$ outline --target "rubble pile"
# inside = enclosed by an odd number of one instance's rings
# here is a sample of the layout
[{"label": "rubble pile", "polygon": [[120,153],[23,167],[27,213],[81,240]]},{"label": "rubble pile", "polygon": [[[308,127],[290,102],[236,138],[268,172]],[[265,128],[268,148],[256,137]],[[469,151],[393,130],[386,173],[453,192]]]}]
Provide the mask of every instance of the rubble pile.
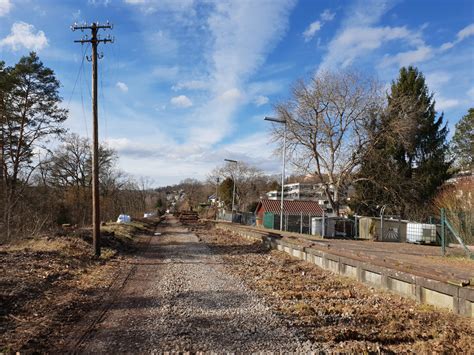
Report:
[{"label": "rubble pile", "polygon": [[181,223],[186,224],[197,224],[199,221],[199,216],[197,212],[193,211],[184,211],[179,215],[179,219]]}]

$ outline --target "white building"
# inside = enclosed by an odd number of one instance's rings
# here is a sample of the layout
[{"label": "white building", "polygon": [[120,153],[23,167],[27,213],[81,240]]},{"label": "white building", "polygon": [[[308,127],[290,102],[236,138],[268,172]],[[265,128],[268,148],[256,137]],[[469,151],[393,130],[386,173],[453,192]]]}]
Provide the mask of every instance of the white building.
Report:
[{"label": "white building", "polygon": [[[284,185],[284,200],[294,200],[317,201],[323,210],[329,215],[333,213],[333,211],[326,194],[325,185],[321,183],[309,184],[311,183],[293,183]],[[281,190],[274,190],[266,193],[268,199],[273,200],[279,200],[281,197]],[[343,200],[340,205],[340,213],[349,208],[346,206],[345,195],[339,192],[339,198]],[[329,190],[333,198],[334,196],[334,187],[329,184]],[[346,192],[350,195],[353,189],[352,185]]]},{"label": "white building", "polygon": [[[325,186],[321,183],[317,184],[299,183],[294,183],[290,184],[284,184],[284,200],[296,200],[317,201],[322,208],[326,211],[331,208],[325,192]],[[276,200],[281,198],[281,191],[274,190],[269,192],[266,194],[269,200]],[[330,192],[333,193],[332,185],[330,187]]]}]

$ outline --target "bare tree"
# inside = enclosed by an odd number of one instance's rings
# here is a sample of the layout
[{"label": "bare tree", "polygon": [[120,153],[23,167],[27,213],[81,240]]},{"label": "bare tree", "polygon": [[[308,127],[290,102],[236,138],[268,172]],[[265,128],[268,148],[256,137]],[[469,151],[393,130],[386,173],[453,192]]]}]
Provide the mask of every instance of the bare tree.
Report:
[{"label": "bare tree", "polygon": [[187,201],[189,209],[192,210],[197,207],[199,203],[203,203],[207,202],[207,198],[210,191],[210,187],[203,183],[195,179],[191,178],[188,178],[182,181],[181,180],[180,185],[184,191],[185,195],[185,200]]},{"label": "bare tree", "polygon": [[260,197],[260,194],[268,187],[267,180],[261,170],[244,162],[239,161],[237,164],[233,163],[227,163],[224,165],[213,170],[208,177],[208,181],[216,181],[217,176],[218,177],[230,178],[233,182],[235,178],[236,192],[236,204],[240,210],[247,210],[249,205]]},{"label": "bare tree", "polygon": [[[367,78],[354,71],[343,71],[339,72],[324,72],[312,78],[309,82],[299,81],[295,86],[290,100],[276,106],[278,117],[286,121],[287,129],[287,146],[291,161],[301,172],[316,174],[325,186],[326,195],[334,211],[338,214],[341,195],[351,182],[354,172],[358,165],[365,146],[369,141],[367,129],[372,117],[380,112],[383,106],[383,99],[378,82],[372,78]],[[274,138],[283,142],[283,127],[274,125]]]}]

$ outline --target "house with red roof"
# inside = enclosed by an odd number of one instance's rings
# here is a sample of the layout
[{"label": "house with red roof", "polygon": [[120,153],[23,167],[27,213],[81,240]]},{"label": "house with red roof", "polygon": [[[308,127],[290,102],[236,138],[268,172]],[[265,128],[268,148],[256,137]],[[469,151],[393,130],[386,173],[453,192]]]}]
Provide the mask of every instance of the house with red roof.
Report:
[{"label": "house with red roof", "polygon": [[[284,209],[284,217],[287,222],[286,225],[293,220],[299,224],[302,220],[306,224],[310,225],[311,218],[316,217],[323,217],[323,210],[317,201],[288,200],[284,200],[283,211]],[[255,211],[256,217],[256,225],[274,229],[279,229],[279,217],[281,209],[281,201],[277,200],[261,199],[258,204]]]}]

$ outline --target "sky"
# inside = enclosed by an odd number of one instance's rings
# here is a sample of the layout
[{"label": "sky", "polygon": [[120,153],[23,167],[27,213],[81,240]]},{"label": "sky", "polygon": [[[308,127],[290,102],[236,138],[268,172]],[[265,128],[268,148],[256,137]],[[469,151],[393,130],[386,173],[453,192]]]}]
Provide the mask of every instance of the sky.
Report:
[{"label": "sky", "polygon": [[352,68],[376,77],[388,88],[402,66],[414,65],[425,74],[429,90],[434,93],[437,111],[444,114],[452,135],[455,124],[474,104],[474,0],[299,0],[55,0],[0,0],[0,59],[12,66],[31,51],[36,51],[45,65],[53,69],[61,83],[63,106],[69,109],[69,117],[65,124],[69,131],[91,138],[91,65],[84,56],[90,54],[90,47],[73,42],[88,33],[69,29],[74,22],[111,21],[113,30],[101,31],[102,36],[112,35],[116,42],[98,46],[103,57],[99,62],[99,139],[118,151],[120,169],[136,177],[149,177],[155,186],[174,184],[186,178],[205,179],[209,172],[227,159],[239,160],[258,167],[267,173],[278,174],[281,164],[270,135],[270,125],[262,118],[275,115],[273,105],[288,99],[296,79],[307,79],[321,71]]}]

